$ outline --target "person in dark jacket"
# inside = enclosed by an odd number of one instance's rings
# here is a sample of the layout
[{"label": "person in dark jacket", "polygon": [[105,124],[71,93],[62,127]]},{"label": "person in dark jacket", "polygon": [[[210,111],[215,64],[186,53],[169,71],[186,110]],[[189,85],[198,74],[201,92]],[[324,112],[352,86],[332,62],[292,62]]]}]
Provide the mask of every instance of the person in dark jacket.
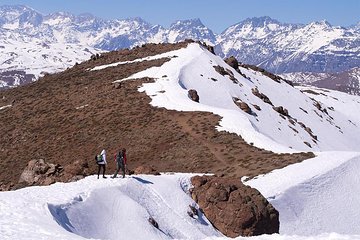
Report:
[{"label": "person in dark jacket", "polygon": [[123,178],[125,178],[125,173],[127,160],[126,155],[126,150],[124,147],[123,149],[118,151],[114,156],[114,161],[115,161],[117,165],[117,169],[112,178],[116,178],[117,175],[121,168]]}]

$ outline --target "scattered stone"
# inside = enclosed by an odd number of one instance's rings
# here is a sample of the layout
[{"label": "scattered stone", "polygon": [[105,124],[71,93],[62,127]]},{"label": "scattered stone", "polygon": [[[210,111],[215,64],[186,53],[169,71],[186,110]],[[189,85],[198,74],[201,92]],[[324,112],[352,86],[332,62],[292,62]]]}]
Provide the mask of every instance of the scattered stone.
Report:
[{"label": "scattered stone", "polygon": [[198,203],[207,218],[214,226],[218,230],[228,237],[249,236],[278,233],[279,231],[279,213],[257,190],[245,185],[238,178],[228,178],[209,176],[194,176],[191,181],[194,187],[191,194],[193,199]]},{"label": "scattered stone", "polygon": [[199,96],[196,90],[192,89],[191,88],[188,92],[188,95],[190,99],[196,102],[199,102]]}]

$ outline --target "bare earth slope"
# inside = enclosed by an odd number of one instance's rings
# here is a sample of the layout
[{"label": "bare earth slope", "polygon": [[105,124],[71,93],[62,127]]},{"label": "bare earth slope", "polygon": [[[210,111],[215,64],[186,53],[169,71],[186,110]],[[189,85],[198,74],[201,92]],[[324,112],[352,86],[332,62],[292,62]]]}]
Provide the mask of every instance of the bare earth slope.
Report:
[{"label": "bare earth slope", "polygon": [[65,167],[77,160],[89,164],[89,174],[96,173],[95,155],[105,148],[108,154],[108,163],[107,173],[112,173],[115,169],[113,155],[120,146],[128,149],[129,168],[132,169],[140,165],[149,165],[160,171],[189,172],[210,172],[232,176],[253,176],[286,166],[313,156],[313,153],[277,154],[250,146],[238,135],[220,132],[215,129],[220,117],[210,113],[198,112],[180,112],[152,107],[149,103],[151,98],[137,90],[141,84],[153,80],[147,79],[125,82],[121,88],[115,88],[113,81],[125,78],[135,73],[153,66],[159,66],[169,59],[162,59],[126,64],[97,71],[88,71],[92,67],[119,61],[128,61],[185,47],[187,43],[177,44],[150,44],[131,50],[123,50],[104,54],[98,60],[90,60],[57,74],[48,75],[34,83],[13,89],[0,91],[0,106],[13,105],[0,111],[0,186],[15,186],[21,173],[31,159],[43,159],[48,162],[60,164]]}]

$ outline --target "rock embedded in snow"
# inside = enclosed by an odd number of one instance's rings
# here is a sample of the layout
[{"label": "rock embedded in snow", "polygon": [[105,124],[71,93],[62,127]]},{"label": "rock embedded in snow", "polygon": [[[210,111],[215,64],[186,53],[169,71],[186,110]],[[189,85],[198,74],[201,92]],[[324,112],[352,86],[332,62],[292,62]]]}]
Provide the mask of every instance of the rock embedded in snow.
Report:
[{"label": "rock embedded in snow", "polygon": [[191,100],[196,101],[194,102],[199,102],[199,96],[196,90],[192,89],[191,88],[188,92],[188,94]]},{"label": "rock embedded in snow", "polygon": [[235,69],[238,69],[239,65],[239,64],[237,60],[234,56],[230,56],[230,57],[225,59],[224,61],[230,66]]},{"label": "rock embedded in snow", "polygon": [[246,186],[238,178],[228,178],[209,176],[196,176],[190,179],[194,187],[191,190],[192,198],[197,202],[207,218],[216,228],[228,237],[249,236],[277,233],[279,232],[279,213],[256,189]]}]

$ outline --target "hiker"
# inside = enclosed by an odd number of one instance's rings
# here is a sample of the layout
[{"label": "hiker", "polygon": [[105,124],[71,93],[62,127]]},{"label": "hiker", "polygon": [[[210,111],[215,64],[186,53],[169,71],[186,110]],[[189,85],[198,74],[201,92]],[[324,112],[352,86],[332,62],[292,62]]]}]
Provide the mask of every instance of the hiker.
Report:
[{"label": "hiker", "polygon": [[126,150],[124,147],[123,149],[118,151],[119,152],[114,155],[114,160],[115,160],[117,165],[117,169],[112,178],[116,178],[117,175],[120,169],[122,170],[122,175],[124,179],[125,177],[126,164],[127,160],[126,155]]},{"label": "hiker", "polygon": [[103,178],[108,178],[105,175],[107,161],[106,163],[106,154],[105,149],[103,149],[100,154],[100,155],[95,156],[97,157],[98,171],[98,177],[97,177],[99,180],[99,177],[101,169],[102,168],[103,170],[102,175],[103,173]]}]

